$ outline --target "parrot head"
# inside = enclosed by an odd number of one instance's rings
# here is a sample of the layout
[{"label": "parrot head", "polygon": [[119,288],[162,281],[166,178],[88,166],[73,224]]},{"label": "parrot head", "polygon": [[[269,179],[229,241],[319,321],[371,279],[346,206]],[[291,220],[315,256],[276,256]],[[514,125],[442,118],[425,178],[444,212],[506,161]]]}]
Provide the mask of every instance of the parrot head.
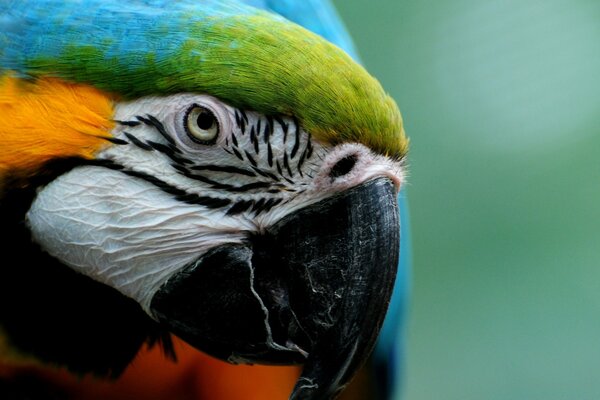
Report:
[{"label": "parrot head", "polygon": [[399,224],[396,197],[402,183],[407,145],[398,108],[375,79],[336,46],[285,19],[232,2],[178,2],[161,9],[159,2],[135,2],[125,6],[110,2],[90,1],[75,13],[75,3],[48,1],[45,8],[34,2],[0,11],[0,133],[0,208],[6,240],[1,244],[4,254],[17,260],[1,268],[0,327],[10,347],[45,361],[66,365],[75,371],[118,374],[146,341],[162,340],[168,352],[169,331],[208,354],[233,363],[305,364],[291,399],[331,399],[346,385],[373,348],[391,296],[398,258]]}]

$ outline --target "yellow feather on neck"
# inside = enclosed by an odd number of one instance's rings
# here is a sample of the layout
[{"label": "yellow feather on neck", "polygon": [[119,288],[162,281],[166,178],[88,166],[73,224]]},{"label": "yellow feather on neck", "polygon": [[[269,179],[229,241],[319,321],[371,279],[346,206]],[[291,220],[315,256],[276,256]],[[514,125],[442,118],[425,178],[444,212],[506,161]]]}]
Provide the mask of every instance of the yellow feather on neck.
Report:
[{"label": "yellow feather on neck", "polygon": [[115,126],[111,118],[113,114],[113,102],[108,95],[90,86],[66,82],[55,78],[43,78],[31,82],[8,75],[0,77],[0,183],[9,175],[19,178],[26,178],[35,174],[48,161],[58,158],[78,157],[90,159],[102,148],[110,143],[104,138],[111,138],[110,131]]}]

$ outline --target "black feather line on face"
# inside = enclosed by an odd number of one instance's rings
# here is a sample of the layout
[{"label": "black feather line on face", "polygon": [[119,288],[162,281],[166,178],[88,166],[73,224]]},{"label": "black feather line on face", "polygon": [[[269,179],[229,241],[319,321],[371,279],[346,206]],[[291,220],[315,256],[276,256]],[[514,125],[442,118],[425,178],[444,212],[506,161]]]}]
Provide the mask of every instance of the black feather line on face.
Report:
[{"label": "black feather line on face", "polygon": [[256,136],[259,137],[260,137],[261,131],[261,119],[259,118],[256,125]]},{"label": "black feather line on face", "polygon": [[[252,171],[247,169],[230,165],[223,166],[215,165],[194,165],[194,161],[184,156],[185,152],[177,146],[175,141],[163,124],[155,116],[148,114],[144,117],[136,116],[137,121],[118,121],[125,126],[135,126],[142,124],[152,127],[166,140],[167,144],[149,140],[141,140],[129,132],[122,131],[129,142],[122,140],[126,144],[132,144],[145,151],[157,151],[165,155],[172,161],[171,166],[180,174],[186,177],[209,185],[210,189],[227,191],[233,193],[241,193],[256,190],[262,190],[268,193],[277,193],[281,190],[295,191],[291,188],[287,188],[280,183],[281,179],[289,183],[294,184],[292,180],[284,176],[279,161],[275,161],[279,177],[273,172],[258,167],[258,162],[248,150],[242,149],[234,131],[226,140],[226,148],[222,148],[226,153],[235,155],[240,161],[247,162]],[[180,201],[191,204],[201,205],[211,208],[219,208],[228,206],[232,200],[198,195],[178,188],[152,175],[129,169],[113,161],[105,160],[96,160],[89,163],[117,170],[129,175],[146,180]],[[274,158],[270,140],[272,136],[274,120],[280,124],[284,133],[284,142],[290,125],[279,116],[266,116],[264,126],[260,117],[256,120],[256,124],[250,124],[247,114],[242,109],[234,109],[235,121],[243,135],[245,128],[249,128],[249,140],[256,156],[260,154],[260,136],[262,132],[267,148],[267,162],[270,168],[274,167]],[[258,176],[269,179],[271,182],[256,181],[237,186],[215,180],[215,178],[196,173],[195,171],[217,172],[242,175],[248,177],[254,178]],[[292,151],[293,156],[298,151],[300,144],[300,126],[297,120],[293,119],[291,125],[293,125],[295,140]],[[288,153],[284,149],[283,165],[290,178],[294,175],[288,157]],[[306,147],[296,167],[300,175],[304,176],[301,168],[307,153]],[[263,211],[254,209],[256,215]],[[307,146],[311,145],[309,136]]]},{"label": "black feather line on face", "polygon": [[307,141],[305,148],[301,155],[297,165],[297,169],[299,173],[303,178],[303,174],[302,167],[305,161],[305,160],[309,159],[312,153],[311,146],[311,135],[309,135]]},{"label": "black feather line on face", "polygon": [[99,137],[113,144],[118,145],[126,145],[131,144],[125,140],[120,139],[112,137]]},{"label": "black feather line on face", "polygon": [[227,215],[235,215],[240,214],[246,211],[254,204],[254,200],[239,200],[232,206],[230,208],[227,212]]},{"label": "black feather line on face", "polygon": [[242,118],[238,110],[236,108],[235,110],[235,117],[236,125],[241,129],[242,129],[242,125],[241,120]]},{"label": "black feather line on face", "polygon": [[270,172],[262,170],[256,167],[252,167],[253,170],[260,175],[264,177],[270,178],[272,180],[276,182],[279,182],[280,180],[277,176]]},{"label": "black feather line on face", "polygon": [[[204,206],[211,209],[216,209],[224,207],[231,203],[231,199],[218,198],[207,196],[200,196],[193,193],[189,193],[182,189],[176,187],[152,175],[143,172],[127,169],[123,166],[111,160],[90,160],[87,165],[95,165],[119,171],[130,176],[142,179],[157,187],[166,193],[171,195],[177,200],[190,204]],[[185,168],[180,166],[174,165],[177,169],[187,172]],[[206,178],[209,184],[219,184]],[[195,179],[201,180],[199,176],[194,176]]]},{"label": "black feather line on face", "polygon": [[297,121],[294,117],[293,122],[295,134],[295,140],[290,157],[292,159],[295,157],[300,145],[300,129],[298,121]]},{"label": "black feather line on face", "polygon": [[273,118],[270,116],[267,117],[267,122],[265,128],[263,136],[264,143],[269,143],[270,146],[270,138],[273,132]]},{"label": "black feather line on face", "polygon": [[269,141],[267,149],[268,157],[268,161],[269,167],[273,167],[273,154],[271,144]]},{"label": "black feather line on face", "polygon": [[[183,167],[176,165],[172,166],[179,171],[183,175],[191,179],[203,182],[210,185],[211,189],[221,190],[234,193],[240,193],[252,190],[268,188],[273,185],[269,182],[264,182],[258,181],[238,186],[226,184],[221,183],[213,180],[202,175],[195,174]],[[226,199],[219,199],[224,201]]]},{"label": "black feather line on face", "polygon": [[259,142],[256,135],[254,126],[252,126],[250,134],[252,144],[253,143],[255,154],[259,155]]},{"label": "black feather line on face", "polygon": [[190,170],[199,171],[204,171],[223,172],[242,175],[250,177],[256,177],[256,174],[254,172],[241,168],[233,166],[228,166],[206,165],[195,165],[191,167],[190,166]]},{"label": "black feather line on face", "polygon": [[287,140],[287,137],[289,125],[281,118],[278,116],[273,116],[274,120],[282,127],[284,134],[283,139],[283,143],[285,144]]},{"label": "black feather line on face", "polygon": [[154,148],[148,144],[144,143],[131,133],[124,131],[124,135],[129,139],[131,143],[140,148],[147,151],[151,151],[155,149]]},{"label": "black feather line on face", "polygon": [[136,117],[139,121],[147,125],[155,128],[168,143],[174,146],[177,145],[175,141],[167,131],[165,127],[157,118],[153,116],[148,114],[145,118],[140,116]]},{"label": "black feather line on face", "polygon": [[291,178],[294,176],[289,164],[287,151],[284,151],[284,157],[283,162],[284,166],[286,169],[290,178]]},{"label": "black feather line on face", "polygon": [[248,160],[252,165],[253,167],[257,167],[257,163],[256,162],[250,153],[244,150],[244,152]]},{"label": "black feather line on face", "polygon": [[1,233],[4,239],[0,243],[0,251],[6,261],[0,270],[0,327],[6,335],[10,345],[45,362],[62,365],[77,373],[91,373],[103,376],[117,377],[128,366],[144,343],[161,343],[166,354],[175,358],[169,333],[149,317],[135,301],[124,296],[114,289],[75,272],[43,251],[31,241],[31,235],[24,222],[25,215],[35,197],[37,188],[43,186],[60,175],[80,165],[86,165],[88,161],[80,159],[59,159],[44,165],[43,172],[30,179],[27,186],[10,184],[16,180],[9,177],[3,197],[0,202]]},{"label": "black feather line on face", "polygon": [[192,161],[181,156],[176,153],[180,153],[179,149],[160,143],[149,140],[145,142],[154,149],[168,156],[170,159],[179,164],[192,164]]},{"label": "black feather line on face", "polygon": [[241,115],[240,122],[239,126],[240,126],[241,131],[242,135],[244,135],[246,130],[246,126],[248,123],[248,118],[246,114],[243,110],[240,109],[239,111]]},{"label": "black feather line on face", "polygon": [[114,120],[114,122],[118,124],[123,126],[134,127],[138,126],[142,123],[138,121],[128,121]]},{"label": "black feather line on face", "polygon": [[234,147],[232,148],[231,148],[235,156],[242,161],[244,160],[244,159],[240,152]]}]

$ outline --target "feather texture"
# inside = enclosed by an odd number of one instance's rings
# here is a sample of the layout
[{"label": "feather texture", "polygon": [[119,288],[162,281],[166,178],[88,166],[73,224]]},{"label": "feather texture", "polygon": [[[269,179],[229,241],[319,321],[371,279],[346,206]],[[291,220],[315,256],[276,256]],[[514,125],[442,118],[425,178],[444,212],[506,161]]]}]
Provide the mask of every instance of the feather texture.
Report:
[{"label": "feather texture", "polygon": [[99,149],[103,147],[111,137],[110,132],[114,125],[111,119],[113,112],[112,101],[101,92],[87,85],[67,83],[55,78],[44,78],[32,83],[10,76],[0,77],[0,129],[2,136],[2,146],[0,146],[0,179],[9,173],[21,179],[30,177],[47,162],[56,158],[77,157],[91,159]]},{"label": "feather texture", "polygon": [[168,4],[164,1],[132,1],[126,5],[113,1],[45,1],[21,1],[0,7],[0,70],[11,71],[27,77],[56,76],[69,81],[83,82],[130,99],[141,96],[185,92],[208,93],[240,108],[251,109],[267,114],[295,115],[305,128],[318,139],[334,144],[349,141],[359,142],[385,155],[402,158],[407,149],[400,112],[392,99],[385,93],[380,84],[347,54],[321,37],[281,17],[232,1],[181,1]]}]

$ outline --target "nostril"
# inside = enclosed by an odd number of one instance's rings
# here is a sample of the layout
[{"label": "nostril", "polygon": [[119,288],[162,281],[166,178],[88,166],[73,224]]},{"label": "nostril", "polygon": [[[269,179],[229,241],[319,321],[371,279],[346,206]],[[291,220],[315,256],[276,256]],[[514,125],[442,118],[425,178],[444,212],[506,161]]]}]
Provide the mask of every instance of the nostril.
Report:
[{"label": "nostril", "polygon": [[329,176],[333,179],[343,176],[347,174],[352,170],[356,163],[357,159],[357,154],[352,154],[342,158],[332,167],[330,171]]}]

